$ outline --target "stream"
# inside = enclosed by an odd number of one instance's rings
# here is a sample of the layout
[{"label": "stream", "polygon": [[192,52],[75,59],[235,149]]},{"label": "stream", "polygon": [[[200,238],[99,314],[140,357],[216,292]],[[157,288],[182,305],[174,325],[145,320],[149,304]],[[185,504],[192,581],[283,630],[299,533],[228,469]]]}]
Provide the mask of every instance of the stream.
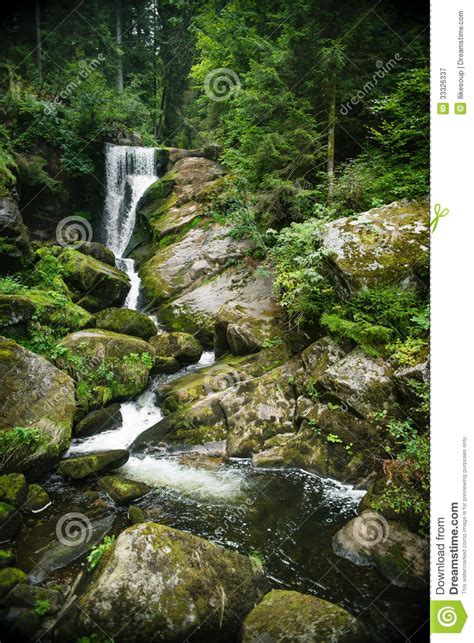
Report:
[{"label": "stream", "polygon": [[[190,532],[247,555],[254,554],[262,560],[270,587],[293,589],[328,599],[362,616],[374,641],[403,641],[412,635],[416,623],[422,622],[424,595],[392,586],[373,568],[359,567],[333,553],[332,536],[354,515],[364,493],[332,480],[323,480],[303,470],[254,469],[249,460],[233,459],[222,464],[188,463],[182,453],[171,452],[162,456],[132,456],[118,473],[153,486],[153,491],[135,503],[158,522]],[[117,533],[128,525],[126,508],[116,508],[114,513],[104,518],[104,510],[110,514],[110,502],[101,491],[92,496],[87,483],[72,486],[56,476],[45,486],[53,502],[50,508],[35,516],[30,529],[24,529],[20,538],[18,558],[21,567],[30,571],[33,582],[40,582],[47,578],[56,582],[70,582],[84,566],[85,551],[65,552],[51,547],[56,541],[55,526],[61,513],[73,511],[85,512],[94,526],[94,535],[89,544],[100,541],[105,533]],[[132,286],[124,307],[141,310],[140,280],[132,259],[123,257],[134,228],[137,203],[147,187],[157,180],[155,169],[155,149],[109,145],[106,149],[106,173],[107,191],[104,210],[104,224],[107,245],[116,255],[118,267],[127,272]],[[169,380],[214,364],[214,352],[205,351],[198,363],[184,368],[177,374],[152,377],[146,390],[134,400],[121,403],[122,427],[86,438],[73,440],[69,454],[128,447],[146,428],[157,423],[163,416],[156,392]]]}]

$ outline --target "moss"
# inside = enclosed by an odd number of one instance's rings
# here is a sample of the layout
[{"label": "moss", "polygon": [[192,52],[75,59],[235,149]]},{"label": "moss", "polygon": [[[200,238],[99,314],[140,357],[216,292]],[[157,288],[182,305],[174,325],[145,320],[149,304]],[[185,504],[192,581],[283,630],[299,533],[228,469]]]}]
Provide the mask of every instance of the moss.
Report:
[{"label": "moss", "polygon": [[98,313],[95,317],[95,324],[97,328],[134,336],[147,340],[154,335],[156,335],[157,330],[153,321],[146,315],[137,311],[123,308],[108,308]]},{"label": "moss", "polygon": [[0,549],[0,569],[3,569],[7,567],[11,567],[13,564],[15,560],[15,556],[13,552],[9,550]]},{"label": "moss", "polygon": [[193,336],[187,333],[162,333],[153,338],[151,343],[154,348],[157,355],[167,357],[171,357],[177,360],[180,364],[185,365],[198,361],[202,355],[203,349],[199,341]]},{"label": "moss", "polygon": [[96,473],[120,467],[127,461],[129,456],[128,451],[120,449],[105,452],[93,453],[66,459],[60,462],[58,468],[59,473],[66,478],[79,479],[85,478]]},{"label": "moss", "polygon": [[131,502],[145,495],[151,491],[151,488],[146,484],[132,480],[127,479],[117,475],[112,476],[107,476],[100,479],[100,485],[105,492],[117,503],[127,505]]},{"label": "moss", "polygon": [[28,486],[28,490],[26,502],[26,508],[33,512],[37,512],[43,509],[50,504],[50,499],[46,491],[38,484],[32,484]]},{"label": "moss", "polygon": [[24,475],[17,473],[14,473],[0,476],[0,501],[19,507],[23,504],[26,499],[27,489],[26,481]]},{"label": "moss", "polygon": [[28,583],[28,577],[24,572],[17,568],[10,567],[0,570],[0,598],[2,598],[17,585],[21,583]]}]

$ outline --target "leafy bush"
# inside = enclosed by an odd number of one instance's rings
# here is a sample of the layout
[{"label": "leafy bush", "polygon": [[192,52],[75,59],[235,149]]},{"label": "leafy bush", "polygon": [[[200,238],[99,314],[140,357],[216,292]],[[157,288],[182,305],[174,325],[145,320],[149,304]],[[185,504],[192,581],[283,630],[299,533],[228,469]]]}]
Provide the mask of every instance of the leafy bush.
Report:
[{"label": "leafy bush", "polygon": [[112,546],[116,539],[116,536],[105,536],[102,543],[92,549],[87,558],[88,564],[88,570],[92,571],[96,568],[99,563],[101,559],[108,549]]},{"label": "leafy bush", "polygon": [[8,464],[13,462],[17,465],[21,464],[21,452],[26,447],[33,447],[39,445],[41,441],[41,434],[38,429],[21,427],[18,426],[11,429],[0,429],[0,472],[7,467]]}]

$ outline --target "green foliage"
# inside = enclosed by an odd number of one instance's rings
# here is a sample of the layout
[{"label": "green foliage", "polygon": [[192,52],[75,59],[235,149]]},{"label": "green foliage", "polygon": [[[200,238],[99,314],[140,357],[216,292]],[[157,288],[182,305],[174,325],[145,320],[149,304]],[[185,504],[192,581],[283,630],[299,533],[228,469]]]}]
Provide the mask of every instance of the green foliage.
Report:
[{"label": "green foliage", "polygon": [[26,447],[33,447],[38,446],[41,442],[41,434],[38,429],[21,427],[18,426],[10,429],[0,429],[0,472],[12,461],[19,465],[18,458],[21,458],[21,452]]},{"label": "green foliage", "polygon": [[292,322],[298,323],[319,317],[333,302],[335,297],[334,289],[324,275],[324,266],[325,250],[320,248],[319,239],[320,221],[312,219],[302,223],[293,223],[278,234],[276,244],[272,250],[270,256],[275,268],[275,286],[280,296],[281,304],[286,310]]},{"label": "green foliage", "polygon": [[87,558],[88,564],[88,570],[92,571],[96,568],[99,563],[101,559],[108,549],[112,546],[116,539],[116,536],[105,536],[101,544],[93,548],[89,554]]},{"label": "green foliage", "polygon": [[265,560],[264,556],[261,552],[257,550],[252,550],[249,555],[250,562],[254,573],[259,574],[264,574],[264,564]]},{"label": "green foliage", "polygon": [[51,608],[51,607],[50,603],[48,599],[38,599],[35,603],[33,610],[36,614],[40,617],[47,615]]}]

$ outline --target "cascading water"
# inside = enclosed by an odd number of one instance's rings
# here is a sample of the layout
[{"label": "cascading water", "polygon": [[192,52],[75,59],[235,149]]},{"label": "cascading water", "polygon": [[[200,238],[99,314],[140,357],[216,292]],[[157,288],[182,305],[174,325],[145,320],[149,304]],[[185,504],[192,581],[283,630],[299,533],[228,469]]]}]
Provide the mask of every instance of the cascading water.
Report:
[{"label": "cascading water", "polygon": [[125,303],[126,308],[136,309],[139,297],[140,281],[132,259],[123,257],[133,232],[136,220],[136,208],[141,197],[147,188],[157,180],[154,148],[131,146],[120,146],[108,144],[106,148],[105,170],[106,174],[106,195],[104,211],[105,237],[105,243],[115,253],[117,260],[117,267],[123,270],[129,276],[131,283],[131,288]]}]

